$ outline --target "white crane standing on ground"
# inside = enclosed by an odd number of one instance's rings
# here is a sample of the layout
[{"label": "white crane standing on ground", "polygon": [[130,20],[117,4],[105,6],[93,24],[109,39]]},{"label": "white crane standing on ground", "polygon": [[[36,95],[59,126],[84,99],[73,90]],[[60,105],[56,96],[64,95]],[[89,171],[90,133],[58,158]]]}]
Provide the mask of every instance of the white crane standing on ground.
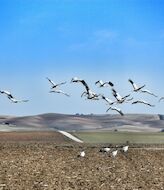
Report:
[{"label": "white crane standing on ground", "polygon": [[116,151],[114,151],[113,150],[111,154],[113,158],[114,157],[115,158],[118,152],[118,150],[114,150]]}]

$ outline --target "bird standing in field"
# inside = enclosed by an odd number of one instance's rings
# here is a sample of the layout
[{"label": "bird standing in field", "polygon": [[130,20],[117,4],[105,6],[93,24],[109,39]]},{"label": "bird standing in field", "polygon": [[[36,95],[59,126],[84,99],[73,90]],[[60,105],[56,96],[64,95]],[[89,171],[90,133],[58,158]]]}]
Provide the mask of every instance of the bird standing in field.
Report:
[{"label": "bird standing in field", "polygon": [[85,157],[85,151],[81,151],[78,156],[79,157]]},{"label": "bird standing in field", "polygon": [[129,146],[127,145],[125,146],[123,146],[122,150],[125,154],[128,150]]},{"label": "bird standing in field", "polygon": [[118,152],[118,150],[114,150],[116,151],[114,151],[113,150],[111,154],[113,158],[114,157],[115,158]]},{"label": "bird standing in field", "polygon": [[111,149],[109,147],[105,147],[101,149],[100,148],[100,152],[102,152],[106,153],[110,152]]}]

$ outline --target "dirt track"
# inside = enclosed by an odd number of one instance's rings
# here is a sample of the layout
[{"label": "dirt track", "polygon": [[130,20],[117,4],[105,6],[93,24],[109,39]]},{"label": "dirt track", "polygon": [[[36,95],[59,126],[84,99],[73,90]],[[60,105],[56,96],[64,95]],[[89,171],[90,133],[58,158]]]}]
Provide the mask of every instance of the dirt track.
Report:
[{"label": "dirt track", "polygon": [[[108,155],[99,152],[99,147],[89,147],[84,145],[76,146],[78,145],[61,146],[58,144],[51,142],[48,143],[34,142],[29,143],[25,142],[8,143],[2,142],[0,144],[0,190],[4,189],[19,190],[61,190],[79,189],[88,190],[86,189],[95,190],[125,190],[123,189],[130,190],[158,190],[164,189],[164,150],[155,150],[129,149],[128,155],[126,156],[121,153],[114,159]],[[84,149],[86,152],[86,157],[84,158],[77,157],[78,153]]]}]

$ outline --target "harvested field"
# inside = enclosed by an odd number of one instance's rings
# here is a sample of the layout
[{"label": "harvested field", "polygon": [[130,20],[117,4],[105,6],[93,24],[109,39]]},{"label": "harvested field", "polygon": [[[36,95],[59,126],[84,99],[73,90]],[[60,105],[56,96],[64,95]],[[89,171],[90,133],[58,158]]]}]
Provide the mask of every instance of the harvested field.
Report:
[{"label": "harvested field", "polygon": [[[9,190],[84,190],[126,190],[141,190],[139,189],[148,190],[160,190],[164,189],[164,149],[142,149],[130,148],[128,154],[124,155],[120,151],[115,159],[106,154],[100,153],[100,145],[94,146],[71,144],[67,144],[67,146],[63,146],[54,142],[43,143],[38,141],[29,143],[26,141],[15,142],[17,143],[0,142],[0,189]],[[87,156],[83,158],[77,156],[81,150],[85,150]]]},{"label": "harvested field", "polygon": [[73,141],[61,134],[57,132],[41,131],[32,131],[24,132],[20,131],[18,132],[0,132],[0,142],[29,142],[31,141],[38,142],[38,141],[43,143],[44,142],[55,142],[57,144],[69,143],[73,143]]}]

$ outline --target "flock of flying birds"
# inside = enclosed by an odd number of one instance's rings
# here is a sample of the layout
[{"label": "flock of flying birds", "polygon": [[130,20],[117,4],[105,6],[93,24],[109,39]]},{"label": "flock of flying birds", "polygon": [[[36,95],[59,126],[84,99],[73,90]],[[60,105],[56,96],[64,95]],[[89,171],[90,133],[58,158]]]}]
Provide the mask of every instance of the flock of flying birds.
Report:
[{"label": "flock of flying birds", "polygon": [[[121,96],[117,90],[116,90],[114,85],[111,81],[105,82],[104,82],[101,80],[96,81],[95,84],[97,86],[101,88],[106,87],[110,87],[113,97],[116,100],[112,100],[102,94],[98,94],[92,91],[91,89],[84,79],[79,79],[81,78],[74,77],[73,79],[72,77],[71,83],[81,83],[84,87],[85,91],[81,94],[81,97],[85,96],[87,98],[85,99],[94,100],[99,100],[103,99],[109,106],[109,107],[106,111],[107,113],[110,109],[111,110],[118,112],[118,113],[123,116],[124,114],[120,108],[114,105],[124,104],[122,103],[140,104],[144,104],[147,106],[153,107],[155,106],[144,100],[133,100],[133,96],[132,98],[130,93],[124,96]],[[67,82],[56,83],[51,80],[51,79],[47,77],[46,79],[50,82],[51,86],[49,93],[57,93],[62,94],[69,97],[70,95],[60,89],[60,86],[66,84]],[[144,88],[146,85],[145,84],[140,86],[133,82],[133,80],[129,79],[129,83],[132,85],[133,91],[134,92],[139,93],[137,92],[144,93],[145,93],[155,97],[156,98],[158,98],[158,96],[149,90]],[[28,102],[30,100],[24,100],[16,99],[9,91],[5,90],[1,90],[0,93],[6,95],[9,100],[14,103],[24,102]],[[164,100],[164,97],[160,97],[162,98],[159,98],[159,102],[163,100]]]}]

